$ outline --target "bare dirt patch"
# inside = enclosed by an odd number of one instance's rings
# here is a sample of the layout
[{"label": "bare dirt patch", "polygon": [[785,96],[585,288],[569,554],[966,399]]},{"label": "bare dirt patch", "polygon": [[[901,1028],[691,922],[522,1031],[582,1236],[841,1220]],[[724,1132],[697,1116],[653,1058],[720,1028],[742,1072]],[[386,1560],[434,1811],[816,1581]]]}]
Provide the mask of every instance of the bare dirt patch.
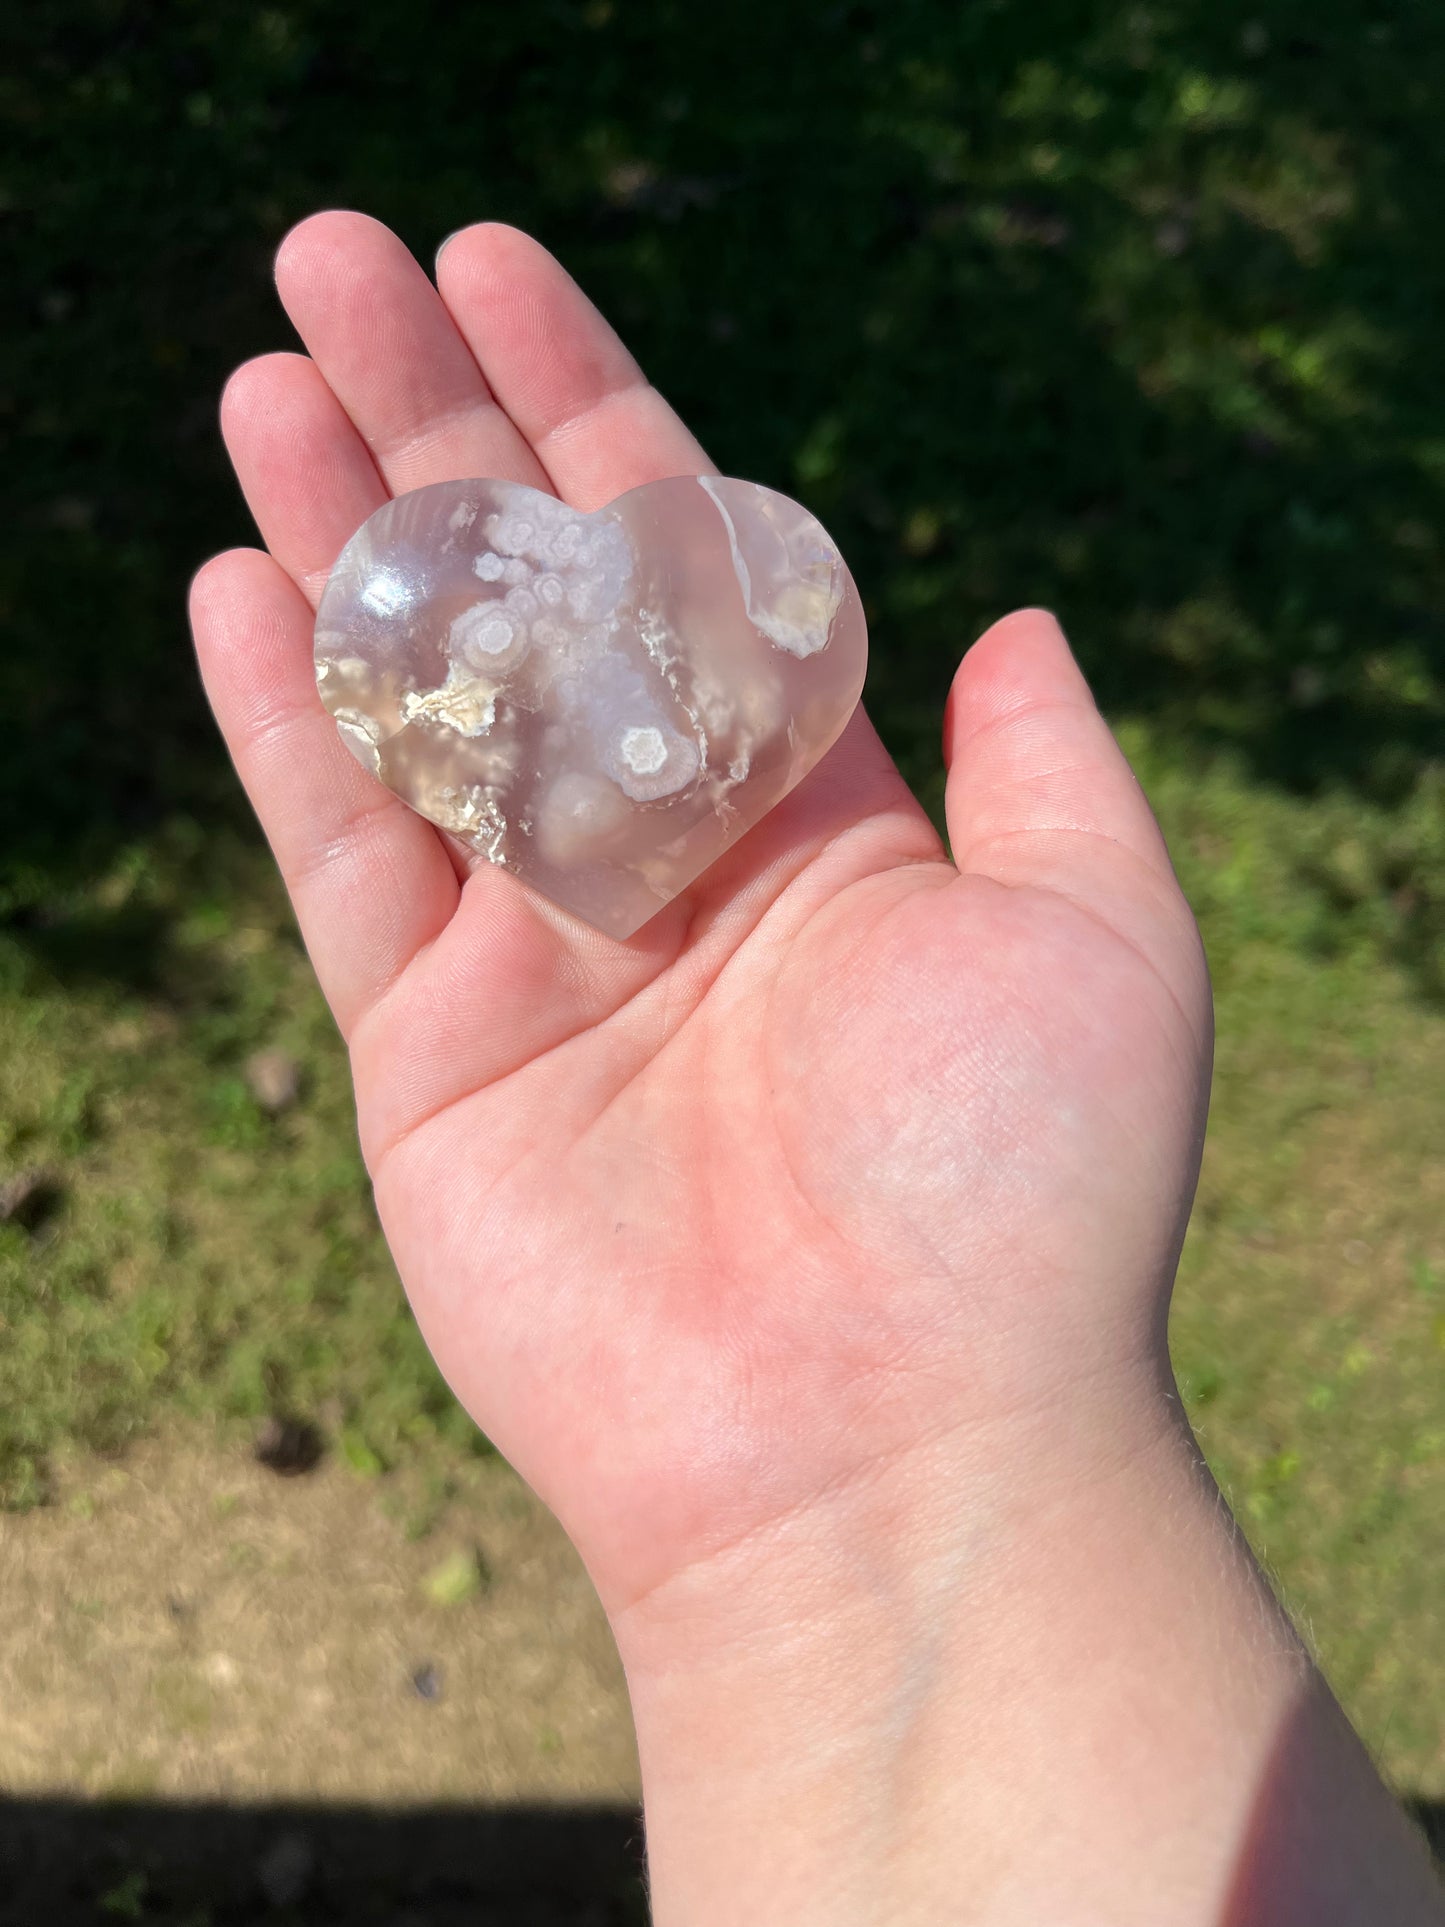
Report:
[{"label": "bare dirt patch", "polygon": [[419,1541],[391,1513],[386,1485],[329,1460],[305,1477],[280,1479],[212,1434],[151,1441],[114,1466],[78,1460],[60,1470],[56,1504],[0,1519],[0,1785],[7,1794],[63,1794],[109,1799],[425,1804],[636,1800],[638,1774],[622,1676],[604,1619],[579,1561],[549,1515],[501,1461],[480,1462]]}]

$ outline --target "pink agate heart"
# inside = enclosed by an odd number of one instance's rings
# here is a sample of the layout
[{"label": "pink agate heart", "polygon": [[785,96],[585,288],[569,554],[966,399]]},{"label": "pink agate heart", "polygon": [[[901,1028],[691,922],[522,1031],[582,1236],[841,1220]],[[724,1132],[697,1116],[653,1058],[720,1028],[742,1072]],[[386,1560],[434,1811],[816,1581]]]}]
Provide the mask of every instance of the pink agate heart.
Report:
[{"label": "pink agate heart", "polygon": [[314,640],[321,697],[355,756],[412,807],[578,916],[621,939],[635,932],[789,792],[837,739],[859,699],[866,665],[866,628],[858,595],[839,552],[817,521],[793,501],[750,482],[689,476],[646,484],[587,516],[524,485],[487,479],[439,483],[396,498],[372,515],[341,552],[319,606]]}]

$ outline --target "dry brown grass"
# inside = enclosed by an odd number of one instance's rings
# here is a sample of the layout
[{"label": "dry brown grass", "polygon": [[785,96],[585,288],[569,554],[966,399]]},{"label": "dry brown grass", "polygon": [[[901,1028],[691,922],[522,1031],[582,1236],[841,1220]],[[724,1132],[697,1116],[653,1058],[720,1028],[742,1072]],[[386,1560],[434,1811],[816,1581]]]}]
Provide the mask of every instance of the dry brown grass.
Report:
[{"label": "dry brown grass", "polygon": [[[632,1734],[619,1663],[587,1577],[552,1519],[501,1461],[482,1462],[419,1543],[389,1513],[383,1488],[330,1461],[306,1478],[280,1479],[204,1432],[152,1441],[108,1468],[81,1460],[62,1470],[59,1504],[0,1520],[0,1588],[6,1628],[0,1647],[0,1780],[10,1792],[71,1791],[91,1796],[362,1801],[633,1799],[638,1788]],[[476,1546],[491,1577],[469,1597],[446,1607],[429,1599],[424,1581],[449,1554]],[[429,1666],[441,1685],[437,1698],[423,1698],[412,1678]]]}]

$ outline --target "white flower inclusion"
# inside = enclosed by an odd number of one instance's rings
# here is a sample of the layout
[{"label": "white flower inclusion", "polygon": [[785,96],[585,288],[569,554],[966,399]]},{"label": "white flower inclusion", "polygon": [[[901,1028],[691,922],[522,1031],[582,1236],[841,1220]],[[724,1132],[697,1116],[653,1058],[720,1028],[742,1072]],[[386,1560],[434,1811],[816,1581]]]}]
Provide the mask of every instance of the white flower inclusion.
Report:
[{"label": "white flower inclusion", "polygon": [[667,762],[668,750],[661,729],[651,726],[626,728],[622,733],[619,749],[620,758],[635,775],[652,776],[660,772]]}]

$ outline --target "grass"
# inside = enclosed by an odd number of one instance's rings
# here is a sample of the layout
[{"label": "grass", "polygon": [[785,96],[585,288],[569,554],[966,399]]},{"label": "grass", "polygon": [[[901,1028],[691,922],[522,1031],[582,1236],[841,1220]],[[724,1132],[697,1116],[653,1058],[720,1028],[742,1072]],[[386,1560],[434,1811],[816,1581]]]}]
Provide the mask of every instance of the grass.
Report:
[{"label": "grass", "polygon": [[[360,1477],[478,1450],[404,1315],[363,1187],[340,1054],[195,686],[180,614],[189,570],[249,530],[216,446],[213,397],[236,359],[286,340],[266,285],[269,254],[291,220],[326,202],[367,206],[428,255],[447,230],[484,214],[534,227],[582,277],[725,468],[805,495],[847,550],[870,603],[873,710],[919,792],[937,801],[937,715],[958,651],[989,618],[1025,599],[1058,606],[1160,809],[1212,953],[1222,1037],[1213,1133],[1175,1318],[1176,1355],[1209,1455],[1386,1770],[1417,1790],[1445,1791],[1445,1672],[1429,1610],[1445,1525],[1445,1175],[1439,1158],[1445,934],[1445,375],[1436,349],[1445,278],[1436,199],[1445,164],[1445,19],[1375,0],[1315,4],[897,4],[717,9],[544,0],[528,10],[224,5],[145,12],[105,0],[25,10],[0,73],[7,156],[0,205],[16,237],[25,320],[0,374],[13,496],[0,574],[7,751],[0,777],[0,1168],[52,1171],[57,1201],[37,1230],[0,1225],[0,1489],[12,1507],[42,1501],[58,1447],[110,1448],[188,1413],[248,1420],[281,1405],[314,1416]],[[257,1047],[283,1047],[303,1065],[301,1102],[273,1118],[251,1098],[242,1067]]]},{"label": "grass", "polygon": [[[317,1415],[358,1472],[380,1472],[416,1441],[438,1435],[473,1450],[472,1431],[433,1372],[398,1298],[358,1159],[344,1059],[266,868],[241,850],[225,881],[211,872],[209,894],[184,861],[177,877],[149,850],[127,867],[115,914],[166,922],[169,944],[146,988],[119,993],[112,982],[59,983],[31,949],[6,953],[1,1008],[4,1165],[61,1173],[60,1207],[33,1232],[18,1224],[0,1228],[0,1300],[9,1341],[0,1352],[0,1488],[13,1504],[44,1498],[49,1447],[66,1435],[112,1450],[163,1409],[251,1418],[276,1409]],[[294,1109],[273,1118],[253,1098],[242,1066],[260,1038],[304,1065],[303,1095]]]}]

